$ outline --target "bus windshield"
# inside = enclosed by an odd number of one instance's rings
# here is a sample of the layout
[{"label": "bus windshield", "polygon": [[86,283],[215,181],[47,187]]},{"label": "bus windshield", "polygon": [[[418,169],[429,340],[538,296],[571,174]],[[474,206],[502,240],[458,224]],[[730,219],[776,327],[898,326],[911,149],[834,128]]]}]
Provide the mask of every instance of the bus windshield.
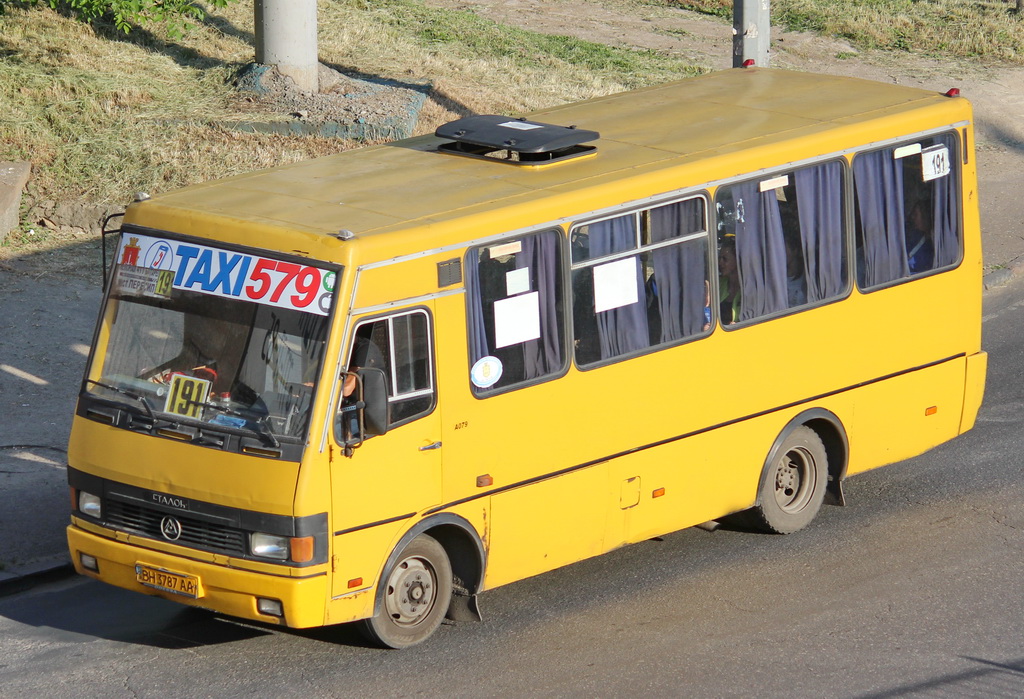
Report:
[{"label": "bus windshield", "polygon": [[[84,388],[92,395],[122,403],[146,417],[185,424],[200,423],[204,429],[246,430],[273,440],[300,441],[306,437],[313,391],[323,358],[334,272],[304,265],[166,240],[134,236],[123,239],[104,316],[103,335]],[[158,259],[153,250],[161,245],[163,254]]]}]

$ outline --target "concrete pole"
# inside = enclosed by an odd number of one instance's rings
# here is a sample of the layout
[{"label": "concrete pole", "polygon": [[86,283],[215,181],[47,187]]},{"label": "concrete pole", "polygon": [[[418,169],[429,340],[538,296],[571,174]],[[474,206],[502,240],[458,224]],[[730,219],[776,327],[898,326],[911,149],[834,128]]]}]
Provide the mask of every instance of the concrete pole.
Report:
[{"label": "concrete pole", "polygon": [[291,78],[300,90],[307,92],[318,92],[317,0],[254,0],[254,11],[256,38],[256,63],[275,66],[282,74]]},{"label": "concrete pole", "polygon": [[752,59],[756,66],[765,67],[769,66],[770,21],[769,0],[734,0],[733,7],[734,18],[733,25],[733,67],[741,67],[745,61]]}]

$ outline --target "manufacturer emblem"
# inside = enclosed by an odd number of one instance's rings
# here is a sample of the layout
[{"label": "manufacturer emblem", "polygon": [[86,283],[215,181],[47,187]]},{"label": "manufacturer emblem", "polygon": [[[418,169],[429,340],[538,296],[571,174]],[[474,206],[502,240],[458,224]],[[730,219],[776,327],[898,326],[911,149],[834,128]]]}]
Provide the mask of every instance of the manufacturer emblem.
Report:
[{"label": "manufacturer emblem", "polygon": [[182,533],[182,528],[180,522],[174,517],[167,516],[161,519],[160,529],[164,538],[170,541],[175,541],[179,539]]}]

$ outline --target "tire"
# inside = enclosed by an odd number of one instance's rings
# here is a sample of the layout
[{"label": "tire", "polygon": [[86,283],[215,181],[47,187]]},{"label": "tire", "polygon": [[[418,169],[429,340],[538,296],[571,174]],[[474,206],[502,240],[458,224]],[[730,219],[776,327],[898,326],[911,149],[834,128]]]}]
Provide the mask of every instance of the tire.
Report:
[{"label": "tire", "polygon": [[777,534],[789,534],[804,528],[814,519],[823,502],[827,484],[828,472],[827,456],[823,443],[815,431],[805,426],[798,426],[789,432],[774,451],[762,477],[758,492],[757,505],[749,511],[754,525],[764,531]]},{"label": "tire", "polygon": [[379,607],[375,616],[362,622],[362,630],[371,641],[386,648],[401,649],[421,643],[433,634],[445,617],[452,596],[453,578],[450,562],[444,548],[433,537],[421,535],[412,540],[396,558],[394,564],[385,572],[381,582],[382,588]]}]

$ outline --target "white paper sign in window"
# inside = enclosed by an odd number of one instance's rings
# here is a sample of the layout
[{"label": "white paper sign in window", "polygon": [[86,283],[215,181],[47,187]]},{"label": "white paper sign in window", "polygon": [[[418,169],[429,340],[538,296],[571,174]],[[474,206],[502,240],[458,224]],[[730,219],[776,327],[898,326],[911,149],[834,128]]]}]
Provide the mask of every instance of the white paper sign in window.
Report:
[{"label": "white paper sign in window", "polygon": [[893,152],[893,159],[901,159],[912,155],[916,155],[922,152],[922,147],[920,143],[915,143],[896,148]]},{"label": "white paper sign in window", "polygon": [[922,153],[922,177],[923,181],[928,181],[944,177],[950,174],[951,169],[948,146],[943,145],[935,145],[923,150]]},{"label": "white paper sign in window", "polygon": [[529,268],[523,268],[510,271],[506,275],[506,296],[512,296],[526,292],[530,290],[530,272]]},{"label": "white paper sign in window", "polygon": [[492,260],[504,256],[518,254],[522,249],[522,241],[515,241],[495,246],[488,249],[489,256]]},{"label": "white paper sign in window", "polygon": [[638,258],[630,257],[594,267],[593,275],[595,308],[596,313],[637,303],[638,299],[637,268]]},{"label": "white paper sign in window", "polygon": [[539,292],[534,292],[500,300],[494,302],[495,347],[500,348],[540,338]]}]

